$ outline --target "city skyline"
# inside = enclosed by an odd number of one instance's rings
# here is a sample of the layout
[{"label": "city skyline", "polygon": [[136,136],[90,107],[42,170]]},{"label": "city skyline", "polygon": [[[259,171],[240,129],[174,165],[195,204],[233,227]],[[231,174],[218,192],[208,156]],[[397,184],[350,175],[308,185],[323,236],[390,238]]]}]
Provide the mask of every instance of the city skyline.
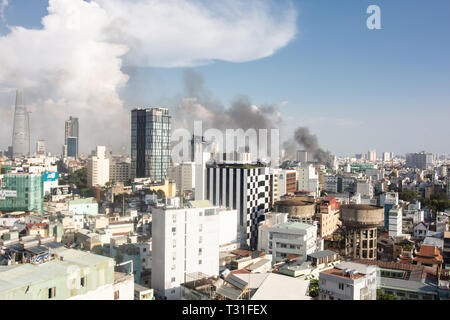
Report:
[{"label": "city skyline", "polygon": [[[449,4],[441,0],[434,8],[420,3],[378,1],[382,12],[382,30],[369,30],[365,27],[367,0],[360,3],[326,1],[319,5],[312,1],[291,1],[272,10],[275,2],[248,2],[248,15],[226,16],[223,12],[237,4],[227,1],[223,7],[192,2],[187,14],[189,19],[200,18],[205,23],[213,23],[200,13],[202,8],[228,21],[241,23],[243,18],[255,19],[276,35],[263,47],[253,47],[253,51],[240,52],[237,45],[246,38],[237,37],[235,28],[225,28],[223,33],[239,42],[229,42],[231,50],[225,57],[212,46],[206,57],[199,56],[198,47],[189,47],[182,58],[170,47],[158,47],[151,37],[148,42],[160,51],[161,56],[146,55],[149,48],[136,48],[121,39],[114,39],[107,53],[98,48],[93,51],[85,50],[82,55],[71,55],[66,51],[79,52],[88,41],[97,42],[103,35],[102,26],[111,24],[107,17],[117,17],[119,9],[127,8],[134,12],[135,8],[123,1],[97,1],[98,7],[80,0],[70,2],[72,11],[63,10],[69,2],[52,0],[49,14],[47,1],[27,1],[15,0],[2,8],[3,18],[0,24],[0,47],[5,49],[4,62],[12,61],[6,46],[21,53],[22,66],[12,64],[6,73],[1,73],[0,112],[2,119],[9,119],[0,130],[0,148],[7,149],[13,118],[13,93],[16,87],[24,87],[33,113],[31,120],[32,143],[39,139],[48,140],[47,150],[60,153],[61,145],[50,137],[60,135],[61,128],[51,125],[72,115],[79,117],[86,130],[79,139],[84,142],[81,152],[88,153],[96,144],[113,145],[116,150],[130,149],[125,133],[130,131],[129,111],[139,106],[169,108],[172,115],[184,98],[194,91],[183,80],[184,70],[193,68],[204,78],[200,80],[210,100],[216,100],[228,110],[239,95],[247,95],[252,104],[261,107],[268,105],[278,108],[282,121],[281,142],[288,139],[297,126],[309,127],[312,134],[317,135],[322,148],[340,156],[367,152],[368,148],[401,154],[423,150],[440,154],[449,152],[439,140],[450,133],[445,121],[448,117],[448,55],[450,48],[437,34],[448,29],[444,17]],[[57,28],[62,28],[64,35],[76,38],[71,48],[56,48],[65,61],[84,61],[86,57],[97,62],[99,53],[105,61],[113,61],[104,86],[97,86],[103,79],[97,78],[87,82],[90,87],[79,85],[80,81],[89,80],[81,70],[91,70],[92,77],[103,74],[107,64],[93,68],[87,62],[70,69],[57,59],[38,60],[26,52],[35,52],[58,40]],[[85,34],[87,26],[56,25],[61,16],[73,22],[82,17],[101,17],[101,26],[91,26],[92,35]],[[431,114],[440,114],[431,121],[424,121],[421,114],[425,109]],[[162,34],[174,43],[188,46],[175,35]],[[40,44],[23,44],[34,35],[41,38]],[[49,74],[43,75],[30,64],[42,66]],[[102,130],[97,130],[96,124],[100,121],[109,124]],[[136,16],[134,28],[140,30],[141,19]],[[166,28],[165,23],[158,20],[153,27]],[[258,36],[265,37],[264,31],[253,30]],[[73,80],[58,76],[57,69]],[[161,61],[160,56],[171,57],[172,61]],[[54,79],[66,79],[55,86]],[[385,124],[392,130],[380,130]],[[172,11],[178,12],[174,1]],[[199,33],[199,41],[206,35]],[[131,54],[125,54],[127,47]]]}]

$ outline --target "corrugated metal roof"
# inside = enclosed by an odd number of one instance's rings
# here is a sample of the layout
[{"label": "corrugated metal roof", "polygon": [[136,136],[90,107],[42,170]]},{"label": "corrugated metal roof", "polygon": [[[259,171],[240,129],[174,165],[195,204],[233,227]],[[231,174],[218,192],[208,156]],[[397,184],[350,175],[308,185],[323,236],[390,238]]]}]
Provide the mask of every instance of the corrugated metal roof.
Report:
[{"label": "corrugated metal roof", "polygon": [[224,280],[227,282],[231,284],[241,290],[245,290],[247,288],[248,284],[247,282],[232,274],[231,274]]},{"label": "corrugated metal roof", "polygon": [[216,294],[218,294],[231,300],[237,300],[240,296],[242,292],[238,290],[231,287],[222,286],[217,289]]}]

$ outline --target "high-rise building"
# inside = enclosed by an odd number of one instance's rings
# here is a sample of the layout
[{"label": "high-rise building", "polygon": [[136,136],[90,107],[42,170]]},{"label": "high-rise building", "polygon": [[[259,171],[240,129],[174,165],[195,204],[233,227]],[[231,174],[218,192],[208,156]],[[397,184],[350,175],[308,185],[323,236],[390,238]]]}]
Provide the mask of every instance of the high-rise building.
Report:
[{"label": "high-rise building", "polygon": [[391,161],[391,153],[389,152],[384,152],[383,155],[383,162],[387,162]]},{"label": "high-rise building", "polygon": [[122,182],[127,182],[130,178],[130,164],[129,162],[114,160],[115,159],[110,159],[110,179],[113,183]]},{"label": "high-rise building", "polygon": [[201,273],[210,276],[217,276],[219,272],[219,243],[221,228],[220,223],[219,208],[212,206],[206,201],[195,201],[195,205],[191,208],[173,209],[159,208],[153,209],[152,216],[152,287],[157,295],[171,300],[180,299],[181,289],[180,284],[187,282],[190,274]]},{"label": "high-rise building", "polygon": [[43,140],[38,140],[36,144],[36,154],[40,155],[44,155],[46,152],[46,142]]},{"label": "high-rise building", "polygon": [[178,165],[169,167],[168,172],[168,178],[175,181],[177,186],[177,191],[180,196],[186,191],[190,191],[194,190],[195,186],[195,163],[191,162],[186,162]]},{"label": "high-rise building", "polygon": [[310,152],[304,150],[300,150],[296,152],[298,153],[297,154],[296,161],[303,163],[314,162],[314,155]]},{"label": "high-rise building", "polygon": [[[79,119],[71,116],[70,117],[65,123],[65,143],[64,143],[67,147],[67,152],[66,156],[71,157],[78,158],[79,150]],[[69,140],[71,144],[70,151],[71,149],[71,155],[69,155]],[[70,140],[68,139],[71,138]]]},{"label": "high-rise building", "polygon": [[28,156],[30,153],[30,132],[29,115],[27,109],[25,105],[23,91],[18,89],[16,92],[16,99],[14,119],[14,123],[12,144],[13,156],[16,157]]},{"label": "high-rise building", "polygon": [[430,167],[433,163],[433,154],[431,153],[426,153],[423,151],[419,153],[410,153],[406,154],[406,166],[411,168],[415,168],[424,170]]},{"label": "high-rise building", "polygon": [[102,187],[108,182],[110,181],[109,172],[110,174],[109,158],[106,157],[106,146],[97,146],[95,154],[91,156],[88,160],[87,173],[87,181],[89,187],[98,186]]},{"label": "high-rise building", "polygon": [[377,160],[377,154],[376,150],[369,150],[367,156],[368,154],[368,160],[371,162],[376,162]]},{"label": "high-rise building", "polygon": [[211,201],[214,205],[237,209],[239,217],[239,225],[241,241],[241,246],[256,249],[257,245],[258,229],[258,223],[264,219],[264,213],[269,210],[270,200],[270,168],[262,165],[254,164],[230,164],[216,163],[216,164],[206,164],[206,199]]},{"label": "high-rise building", "polygon": [[1,187],[0,192],[0,211],[21,211],[36,212],[42,214],[43,212],[43,174],[11,173],[0,176]]},{"label": "high-rise building", "polygon": [[171,162],[170,142],[171,124],[171,117],[167,108],[152,108],[150,109],[138,109],[132,110],[131,129],[131,178],[140,178],[147,177],[154,181],[163,181],[167,176],[167,172]]},{"label": "high-rise building", "polygon": [[77,147],[78,145],[78,139],[75,137],[68,137],[67,140],[67,157],[71,157],[76,159],[78,155]]},{"label": "high-rise building", "polygon": [[314,192],[317,197],[319,194],[319,177],[316,171],[316,168],[312,165],[304,165],[297,167],[297,191],[303,191]]}]

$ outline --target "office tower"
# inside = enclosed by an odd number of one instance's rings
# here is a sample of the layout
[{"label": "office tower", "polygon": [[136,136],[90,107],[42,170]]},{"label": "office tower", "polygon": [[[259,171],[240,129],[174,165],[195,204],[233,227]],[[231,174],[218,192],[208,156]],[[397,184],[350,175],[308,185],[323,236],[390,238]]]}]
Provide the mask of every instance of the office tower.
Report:
[{"label": "office tower", "polygon": [[27,109],[25,105],[23,91],[18,89],[16,92],[16,101],[14,119],[13,137],[12,142],[13,157],[17,157],[28,156],[30,153],[30,136],[29,115]]},{"label": "office tower", "polygon": [[6,211],[10,212],[15,211],[19,211],[36,212],[42,214],[43,212],[43,174],[10,173],[3,176],[1,181],[2,187],[0,191],[0,211]]},{"label": "office tower", "polygon": [[106,146],[97,146],[95,154],[88,159],[87,176],[88,187],[98,186],[102,187],[108,182],[110,181],[109,173],[110,169],[109,162],[110,161],[106,156]]},{"label": "office tower", "polygon": [[310,152],[308,152],[304,150],[300,150],[296,152],[298,153],[297,154],[296,161],[299,162],[303,163],[314,162],[314,155]]},{"label": "office tower", "polygon": [[415,168],[424,170],[432,166],[433,162],[433,154],[422,151],[423,152],[417,153],[410,153],[406,154],[406,166],[411,168]]},{"label": "office tower", "polygon": [[185,162],[178,165],[169,167],[168,172],[168,178],[176,182],[177,191],[180,196],[186,191],[190,191],[194,190],[195,186],[195,163],[191,162]]},{"label": "office tower", "polygon": [[[70,156],[76,158],[78,158],[79,150],[79,119],[71,116],[70,117],[65,123],[65,138],[64,143],[67,147],[67,154],[64,155],[66,156]],[[73,144],[72,147],[72,155],[68,155],[69,149],[69,138],[77,138],[76,139],[76,144],[74,148]],[[72,139],[72,143],[73,143],[74,140]],[[75,152],[73,150],[75,148]]]},{"label": "office tower", "polygon": [[371,162],[376,162],[377,160],[377,155],[376,150],[369,150],[367,156],[368,154],[368,160]]},{"label": "office tower", "polygon": [[383,162],[387,162],[391,161],[392,157],[391,159],[391,153],[387,152],[384,152],[383,155]]},{"label": "office tower", "polygon": [[162,108],[153,108],[149,109],[136,109],[132,110],[131,129],[131,179],[147,177],[154,181],[163,181],[167,176],[167,171],[171,163],[170,134],[171,136],[171,117],[168,109]]},{"label": "office tower", "polygon": [[75,158],[75,160],[78,156],[78,139],[75,137],[68,137],[67,140],[67,152],[66,156],[69,157]]},{"label": "office tower", "polygon": [[36,144],[36,154],[41,155],[45,155],[46,151],[46,142],[43,140],[38,140]]},{"label": "office tower", "polygon": [[130,163],[128,162],[111,159],[110,160],[110,179],[113,183],[122,182],[127,182],[130,178]]},{"label": "office tower", "polygon": [[217,163],[206,165],[206,199],[211,201],[214,205],[223,206],[230,208],[237,209],[239,217],[239,225],[241,240],[241,246],[256,249],[257,245],[258,229],[258,223],[264,219],[264,213],[269,210],[270,200],[270,168],[259,164],[230,164]]},{"label": "office tower", "polygon": [[209,204],[195,201],[191,208],[176,209],[158,208],[152,209],[152,287],[157,295],[171,300],[180,299],[181,289],[180,285],[189,281],[189,274],[202,273],[209,276],[217,276],[219,272],[219,240],[222,227],[220,223],[220,209]]}]

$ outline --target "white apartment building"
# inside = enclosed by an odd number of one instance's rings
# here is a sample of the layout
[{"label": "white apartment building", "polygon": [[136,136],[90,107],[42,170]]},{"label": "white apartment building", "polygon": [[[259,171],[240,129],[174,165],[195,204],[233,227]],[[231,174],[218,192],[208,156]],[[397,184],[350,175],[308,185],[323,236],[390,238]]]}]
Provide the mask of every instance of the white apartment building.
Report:
[{"label": "white apartment building", "polygon": [[383,162],[387,162],[391,161],[391,153],[388,152],[384,152],[383,155]]},{"label": "white apartment building", "polygon": [[356,193],[362,194],[361,195],[361,197],[364,198],[368,199],[372,199],[374,194],[374,190],[373,186],[371,182],[366,180],[358,180],[357,182],[356,189]]},{"label": "white apartment building", "polygon": [[288,256],[293,254],[298,256],[300,260],[306,261],[307,255],[317,251],[317,226],[314,225],[296,222],[286,222],[266,228],[261,228],[261,237],[263,237],[260,243],[262,248],[259,248],[272,256],[272,263],[275,264],[281,262]]},{"label": "white apartment building", "polygon": [[95,155],[93,155],[88,159],[87,174],[87,181],[89,187],[97,186],[104,187],[106,183],[110,181],[110,175],[109,177],[110,169],[110,161],[106,156],[106,146],[97,146]]},{"label": "white apartment building", "polygon": [[177,186],[177,191],[180,196],[186,191],[191,190],[191,191],[195,189],[195,171],[196,167],[194,162],[186,162],[175,166],[169,167],[168,172],[168,178],[175,181]]},{"label": "white apartment building", "polygon": [[264,214],[265,220],[260,223],[258,229],[258,243],[257,250],[261,251],[265,248],[268,248],[269,244],[269,237],[267,231],[267,229],[275,225],[285,223],[288,221],[288,213],[269,212]]},{"label": "white apartment building", "polygon": [[402,230],[403,212],[402,207],[398,206],[396,206],[389,211],[389,222],[388,231],[389,237],[396,237],[402,235]]},{"label": "white apartment building", "polygon": [[297,168],[297,191],[303,191],[314,192],[318,197],[319,193],[319,177],[316,171],[316,168],[312,165],[303,165],[298,167]]},{"label": "white apartment building", "polygon": [[262,219],[263,214],[269,210],[270,200],[270,168],[261,165],[251,164],[208,164],[206,171],[206,199],[210,200],[213,205],[236,209],[239,215],[238,227],[240,228],[240,232],[241,246],[256,249],[257,245],[258,229],[258,224]]},{"label": "white apartment building", "polygon": [[376,150],[369,150],[368,153],[368,160],[371,162],[376,162],[377,160],[377,154]]},{"label": "white apartment building", "polygon": [[153,209],[152,216],[152,284],[156,295],[172,300],[181,298],[181,284],[186,282],[187,275],[199,272],[209,276],[217,276],[219,272],[219,244],[221,227],[220,222],[220,208],[212,206],[208,201],[194,201],[190,203],[193,208],[171,209],[161,208]]},{"label": "white apartment building", "polygon": [[333,268],[323,271],[319,275],[319,300],[376,300],[377,280],[377,267],[373,266],[350,262],[342,262]]}]

